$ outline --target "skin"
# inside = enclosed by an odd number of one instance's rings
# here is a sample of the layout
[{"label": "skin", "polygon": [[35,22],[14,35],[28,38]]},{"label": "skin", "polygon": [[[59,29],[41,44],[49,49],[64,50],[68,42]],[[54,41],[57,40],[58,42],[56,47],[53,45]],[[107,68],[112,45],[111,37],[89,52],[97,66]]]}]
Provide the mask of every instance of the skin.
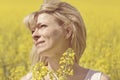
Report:
[{"label": "skin", "polygon": [[[31,28],[32,33],[33,41],[37,49],[37,54],[39,54],[39,55],[47,57],[47,60],[49,65],[48,65],[50,68],[51,69],[57,70],[58,66],[58,63],[60,58],[62,54],[69,46],[69,41],[70,43],[69,39],[67,39],[65,38],[69,35],[66,35],[66,33],[65,29],[56,22],[54,17],[51,15],[44,13],[42,15],[41,13],[38,17],[37,23],[36,28],[35,26],[32,30]],[[52,69],[51,67],[52,65]]]},{"label": "skin", "polygon": [[33,34],[32,35],[34,43],[36,46],[38,50],[38,54],[43,55],[41,56],[46,56],[51,57],[57,54],[55,52],[59,53],[58,52],[58,49],[62,48],[63,51],[63,48],[67,47],[67,42],[66,44],[67,40],[65,38],[64,31],[62,27],[58,25],[58,23],[56,22],[54,17],[48,14],[44,14],[46,13],[39,15],[38,18],[36,27],[34,27],[33,31],[32,29]]},{"label": "skin", "polygon": [[[62,55],[62,54],[66,49],[70,47],[70,37],[72,33],[72,30],[70,26],[60,26],[55,19],[55,17],[49,14],[43,13],[39,15],[38,18],[37,22],[36,27],[34,27],[31,29],[33,41],[37,49],[37,53],[35,54],[38,54],[42,56],[46,57],[46,60],[48,63],[47,67],[48,65],[49,70],[53,70],[56,71],[59,67],[59,60]],[[81,67],[75,62],[73,66],[72,66],[74,71],[74,75],[72,76],[68,76],[68,80],[84,80],[84,79],[86,76],[88,72],[88,69],[86,69],[82,67]],[[105,76],[107,75],[102,75],[101,80],[110,80]],[[64,27],[66,28],[63,28]]]}]

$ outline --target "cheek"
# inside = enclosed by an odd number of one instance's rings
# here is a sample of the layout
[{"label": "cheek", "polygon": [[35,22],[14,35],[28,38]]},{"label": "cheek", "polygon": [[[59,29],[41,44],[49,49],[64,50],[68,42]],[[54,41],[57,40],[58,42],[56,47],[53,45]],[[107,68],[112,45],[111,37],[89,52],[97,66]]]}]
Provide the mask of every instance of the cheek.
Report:
[{"label": "cheek", "polygon": [[59,39],[64,37],[64,34],[62,30],[54,29],[53,30],[49,30],[45,31],[46,38],[47,37],[50,39],[55,40],[59,40]]},{"label": "cheek", "polygon": [[62,32],[58,30],[54,30],[51,34],[51,36],[52,36],[57,39],[58,38],[62,36]]}]

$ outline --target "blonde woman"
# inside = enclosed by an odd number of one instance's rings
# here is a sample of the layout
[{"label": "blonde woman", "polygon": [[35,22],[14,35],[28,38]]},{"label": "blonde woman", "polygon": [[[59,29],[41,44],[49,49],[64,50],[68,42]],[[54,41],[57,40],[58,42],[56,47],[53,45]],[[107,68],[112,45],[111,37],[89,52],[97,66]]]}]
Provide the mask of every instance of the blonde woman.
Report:
[{"label": "blonde woman", "polygon": [[[73,75],[71,76],[67,76],[67,80],[109,80],[109,79],[106,75],[101,72],[88,69],[79,66],[79,60],[83,53],[85,49],[86,45],[86,31],[84,23],[82,18],[78,10],[69,4],[65,2],[61,2],[58,0],[51,0],[47,1],[47,0],[42,4],[41,9],[37,11],[32,13],[26,17],[24,21],[26,25],[29,29],[31,31],[34,44],[31,56],[32,60],[32,66],[33,66],[38,62],[44,62],[45,66],[47,66],[49,70],[56,71],[58,70],[59,66],[59,61],[62,55],[68,48],[72,48],[75,52],[75,58],[73,66],[72,64],[73,71]],[[31,72],[26,75],[26,76],[21,79],[23,80],[32,80],[32,74]],[[50,76],[45,76],[44,80],[50,80],[49,77]]]}]

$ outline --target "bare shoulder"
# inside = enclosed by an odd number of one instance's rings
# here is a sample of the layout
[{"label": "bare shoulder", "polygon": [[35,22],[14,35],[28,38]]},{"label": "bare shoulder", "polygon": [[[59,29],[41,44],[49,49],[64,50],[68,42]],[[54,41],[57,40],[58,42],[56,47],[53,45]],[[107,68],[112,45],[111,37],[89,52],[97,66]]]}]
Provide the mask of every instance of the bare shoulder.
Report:
[{"label": "bare shoulder", "polygon": [[110,80],[110,76],[109,78],[106,74],[103,74],[102,73],[101,78],[100,80]]}]

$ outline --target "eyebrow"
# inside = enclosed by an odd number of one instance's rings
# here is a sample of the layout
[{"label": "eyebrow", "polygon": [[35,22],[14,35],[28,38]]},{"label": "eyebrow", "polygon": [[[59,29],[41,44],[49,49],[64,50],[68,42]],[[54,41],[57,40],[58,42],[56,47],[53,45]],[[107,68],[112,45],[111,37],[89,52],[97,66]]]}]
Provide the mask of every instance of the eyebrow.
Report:
[{"label": "eyebrow", "polygon": [[39,23],[34,26],[36,27],[41,26],[41,23]]},{"label": "eyebrow", "polygon": [[37,28],[43,24],[39,23],[37,24],[33,27],[33,29]]},{"label": "eyebrow", "polygon": [[32,26],[29,27],[30,30],[32,30],[39,26],[41,26],[41,23],[37,23],[39,24],[36,24]]}]

